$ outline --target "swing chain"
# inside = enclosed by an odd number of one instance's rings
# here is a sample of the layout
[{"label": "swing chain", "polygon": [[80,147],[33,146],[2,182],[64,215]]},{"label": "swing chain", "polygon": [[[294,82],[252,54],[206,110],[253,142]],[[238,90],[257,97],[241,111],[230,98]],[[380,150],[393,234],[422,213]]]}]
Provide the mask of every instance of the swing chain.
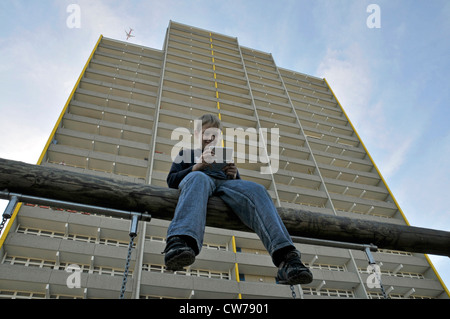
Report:
[{"label": "swing chain", "polygon": [[389,299],[389,298],[384,288],[383,284],[381,280],[381,274],[374,265],[377,265],[375,259],[374,259],[370,250],[370,247],[366,247],[364,250],[366,255],[368,259],[369,265],[371,266],[373,274],[375,277],[375,278],[379,284],[382,294],[384,299]]},{"label": "swing chain", "polygon": [[382,294],[384,299],[389,299],[389,298],[386,293],[384,286],[381,280],[381,274],[377,271],[375,267],[373,267],[372,270],[373,274],[374,274],[376,279],[379,284]]},{"label": "swing chain", "polygon": [[292,295],[293,299],[296,299],[296,295],[295,290],[293,285],[290,285],[290,288],[292,292]]},{"label": "swing chain", "polygon": [[12,217],[14,210],[15,209],[19,199],[18,198],[17,196],[12,196],[9,201],[7,206],[4,211],[2,216],[2,220],[0,224],[0,233],[2,232],[4,227],[9,219]]},{"label": "swing chain", "polygon": [[8,218],[4,217],[3,217],[1,222],[0,225],[0,233],[2,232],[5,225],[8,220]]},{"label": "swing chain", "polygon": [[128,247],[128,252],[126,260],[125,268],[123,276],[122,286],[121,288],[120,299],[124,299],[124,298],[126,287],[130,264],[132,251],[134,242],[134,238],[137,237],[130,234],[130,241]]}]

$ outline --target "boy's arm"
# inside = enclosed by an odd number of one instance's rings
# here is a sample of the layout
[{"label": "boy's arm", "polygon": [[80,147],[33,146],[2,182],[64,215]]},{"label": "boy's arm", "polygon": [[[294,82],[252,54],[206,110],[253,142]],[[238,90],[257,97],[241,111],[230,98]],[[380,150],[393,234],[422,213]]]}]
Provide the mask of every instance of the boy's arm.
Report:
[{"label": "boy's arm", "polygon": [[183,165],[181,163],[179,164],[173,163],[170,171],[167,178],[167,183],[170,189],[171,188],[178,189],[178,187],[180,183],[186,175],[193,171],[192,170],[193,166],[189,166],[189,167],[183,169]]},{"label": "boy's arm", "polygon": [[[181,182],[185,176],[192,172],[193,166],[195,164],[187,164],[182,160],[184,155],[182,149],[178,155],[177,159],[173,162],[171,168],[167,177],[167,183],[170,189],[171,188],[178,189],[178,187]],[[185,154],[189,156],[191,156],[191,163],[193,163],[192,159],[193,155],[192,153],[190,154]]]}]

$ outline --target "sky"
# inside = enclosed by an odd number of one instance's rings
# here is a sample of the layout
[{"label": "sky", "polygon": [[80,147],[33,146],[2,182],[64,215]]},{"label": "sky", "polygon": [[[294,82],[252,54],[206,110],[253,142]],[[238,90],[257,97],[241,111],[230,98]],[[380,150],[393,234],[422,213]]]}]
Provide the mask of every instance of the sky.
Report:
[{"label": "sky", "polygon": [[[126,41],[125,30],[133,27],[135,36],[129,42],[162,50],[165,34],[170,20],[239,38],[239,45],[271,53],[277,66],[326,79],[346,112],[411,225],[421,227],[450,231],[450,210],[447,199],[450,182],[450,100],[448,75],[450,71],[450,0],[280,0],[276,1],[258,0],[182,0],[148,1],[130,0],[1,0],[0,6],[0,158],[36,164],[48,138],[92,50],[100,35]],[[450,288],[450,261],[448,257],[429,256],[448,288]],[[7,203],[0,200],[0,212]]]}]

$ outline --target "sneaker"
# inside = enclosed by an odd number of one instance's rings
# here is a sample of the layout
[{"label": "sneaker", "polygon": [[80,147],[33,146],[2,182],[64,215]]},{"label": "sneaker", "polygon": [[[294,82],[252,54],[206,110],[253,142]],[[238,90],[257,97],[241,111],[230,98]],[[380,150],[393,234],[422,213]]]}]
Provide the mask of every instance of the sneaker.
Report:
[{"label": "sneaker", "polygon": [[195,253],[193,249],[186,243],[186,241],[179,237],[172,237],[168,239],[166,247],[163,253],[165,253],[165,261],[166,269],[170,271],[179,271],[188,266],[194,263],[195,259]]},{"label": "sneaker", "polygon": [[301,262],[300,257],[300,253],[297,249],[286,254],[285,258],[279,266],[276,279],[278,283],[287,285],[308,284],[312,282],[313,276],[310,270]]}]

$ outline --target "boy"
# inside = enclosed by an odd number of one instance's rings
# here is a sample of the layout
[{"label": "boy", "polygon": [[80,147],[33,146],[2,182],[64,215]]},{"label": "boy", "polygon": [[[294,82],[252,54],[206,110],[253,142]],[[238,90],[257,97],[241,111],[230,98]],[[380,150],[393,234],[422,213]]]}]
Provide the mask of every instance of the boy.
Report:
[{"label": "boy", "polygon": [[216,141],[221,127],[220,120],[215,115],[207,114],[200,117],[202,127],[195,127],[194,134],[202,136],[202,150],[182,150],[173,164],[167,178],[168,187],[181,190],[173,219],[167,233],[167,244],[164,250],[166,269],[176,271],[194,263],[196,256],[201,252],[206,221],[207,203],[210,196],[217,195],[236,213],[243,223],[257,234],[270,254],[273,262],[278,267],[277,281],[282,284],[294,285],[310,283],[313,279],[312,272],[300,261],[300,252],[295,247],[269,195],[264,187],[253,182],[242,180],[234,163],[229,163],[220,171],[212,170],[210,165],[213,154],[210,146]]}]

